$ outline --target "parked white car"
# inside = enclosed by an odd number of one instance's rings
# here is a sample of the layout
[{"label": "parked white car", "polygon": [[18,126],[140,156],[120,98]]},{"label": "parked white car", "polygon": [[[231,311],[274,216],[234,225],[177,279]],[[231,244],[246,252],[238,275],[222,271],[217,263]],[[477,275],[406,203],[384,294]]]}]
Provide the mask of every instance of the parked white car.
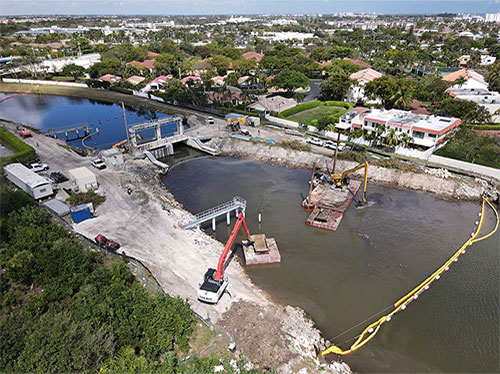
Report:
[{"label": "parked white car", "polygon": [[312,137],[314,138],[309,138],[305,141],[310,144],[319,146],[323,146],[324,142],[322,140]]},{"label": "parked white car", "polygon": [[210,116],[205,119],[207,120],[205,120],[207,125],[211,125],[215,124],[214,118]]},{"label": "parked white car", "polygon": [[30,163],[29,169],[35,172],[39,172],[44,171],[49,169],[49,167],[47,164],[43,163],[32,163],[31,165]]},{"label": "parked white car", "polygon": [[327,140],[324,145],[324,147],[334,150],[336,149],[336,145],[333,141],[329,140]]},{"label": "parked white car", "polygon": [[91,165],[96,168],[99,169],[104,169],[106,168],[106,164],[104,162],[101,158],[98,158],[91,160]]}]

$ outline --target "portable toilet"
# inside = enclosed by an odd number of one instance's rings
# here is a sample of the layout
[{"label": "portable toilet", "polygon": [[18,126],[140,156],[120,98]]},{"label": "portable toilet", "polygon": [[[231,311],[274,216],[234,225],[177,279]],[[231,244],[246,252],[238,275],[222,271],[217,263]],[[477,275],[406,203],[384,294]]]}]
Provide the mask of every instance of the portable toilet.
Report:
[{"label": "portable toilet", "polygon": [[91,212],[89,207],[88,204],[83,204],[78,206],[70,208],[70,214],[72,219],[74,223],[79,223],[83,221],[91,218]]}]

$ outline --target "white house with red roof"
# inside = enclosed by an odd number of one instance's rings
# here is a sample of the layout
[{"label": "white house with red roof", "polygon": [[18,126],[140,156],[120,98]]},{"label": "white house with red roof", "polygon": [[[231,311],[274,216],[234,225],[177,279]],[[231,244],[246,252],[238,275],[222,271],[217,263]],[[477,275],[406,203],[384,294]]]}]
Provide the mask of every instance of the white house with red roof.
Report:
[{"label": "white house with red roof", "polygon": [[355,82],[349,91],[347,97],[347,101],[355,102],[361,100],[365,102],[376,103],[380,103],[380,100],[369,100],[365,95],[364,90],[364,86],[368,83],[378,78],[382,77],[383,74],[371,68],[367,68],[351,74],[350,77],[351,80],[356,81]]},{"label": "white house with red roof", "polygon": [[488,84],[485,80],[484,76],[471,69],[464,69],[466,68],[447,74],[442,77],[442,80],[447,82],[454,83],[457,79],[461,78],[465,78],[465,83],[459,86],[455,84],[451,88],[474,89],[481,89],[488,90]]},{"label": "white house with red roof", "polygon": [[107,74],[98,78],[99,81],[108,82],[111,84],[114,84],[120,81],[121,79],[121,77],[111,74]]},{"label": "white house with red roof", "polygon": [[448,137],[452,136],[454,132],[462,123],[461,119],[450,117],[446,117],[416,114],[406,111],[394,109],[389,110],[379,109],[371,109],[362,107],[358,107],[350,110],[342,115],[336,127],[343,130],[350,130],[360,129],[369,134],[377,130],[380,125],[385,126],[385,133],[381,135],[384,136],[390,129],[394,129],[398,134],[406,134],[412,137],[412,143],[420,147],[429,148],[436,146],[444,142]]}]

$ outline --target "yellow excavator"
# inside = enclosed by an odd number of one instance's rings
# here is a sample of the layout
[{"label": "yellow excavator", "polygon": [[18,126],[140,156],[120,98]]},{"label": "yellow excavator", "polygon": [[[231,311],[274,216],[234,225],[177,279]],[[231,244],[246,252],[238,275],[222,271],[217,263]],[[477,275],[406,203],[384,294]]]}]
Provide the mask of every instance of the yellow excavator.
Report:
[{"label": "yellow excavator", "polygon": [[[126,139],[124,140],[119,142],[112,146],[112,148],[119,148],[123,151],[126,151],[126,147],[125,144],[129,142],[130,139]],[[141,135],[137,134],[135,134],[135,137],[141,140],[143,139]]]},{"label": "yellow excavator", "polygon": [[368,162],[366,161],[358,165],[353,168],[347,170],[340,174],[330,174],[330,182],[336,186],[336,187],[341,188],[344,186],[348,186],[350,182],[348,175],[357,171],[363,168],[365,169],[364,178],[363,190],[363,194],[362,198],[360,202],[362,204],[366,204],[366,190],[367,186],[368,168]]}]

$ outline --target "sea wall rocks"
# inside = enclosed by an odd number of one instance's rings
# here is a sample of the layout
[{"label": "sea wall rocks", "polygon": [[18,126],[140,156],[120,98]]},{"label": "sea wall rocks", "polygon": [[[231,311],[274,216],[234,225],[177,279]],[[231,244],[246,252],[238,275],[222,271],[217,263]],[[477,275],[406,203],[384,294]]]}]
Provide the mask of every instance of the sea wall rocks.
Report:
[{"label": "sea wall rocks", "polygon": [[[374,166],[369,166],[369,181],[401,188],[434,193],[446,197],[469,200],[480,199],[482,195],[486,195],[490,200],[497,201],[499,197],[497,187],[487,180],[448,173],[444,172],[418,173]],[[221,144],[221,155],[239,157],[251,160],[261,161],[291,168],[303,168],[310,169],[315,161],[317,169],[324,171],[332,166],[332,156],[293,150],[270,144],[250,142],[229,138]],[[337,160],[337,170],[345,170],[357,164],[351,161]],[[359,171],[354,174],[361,178],[363,171]]]}]

